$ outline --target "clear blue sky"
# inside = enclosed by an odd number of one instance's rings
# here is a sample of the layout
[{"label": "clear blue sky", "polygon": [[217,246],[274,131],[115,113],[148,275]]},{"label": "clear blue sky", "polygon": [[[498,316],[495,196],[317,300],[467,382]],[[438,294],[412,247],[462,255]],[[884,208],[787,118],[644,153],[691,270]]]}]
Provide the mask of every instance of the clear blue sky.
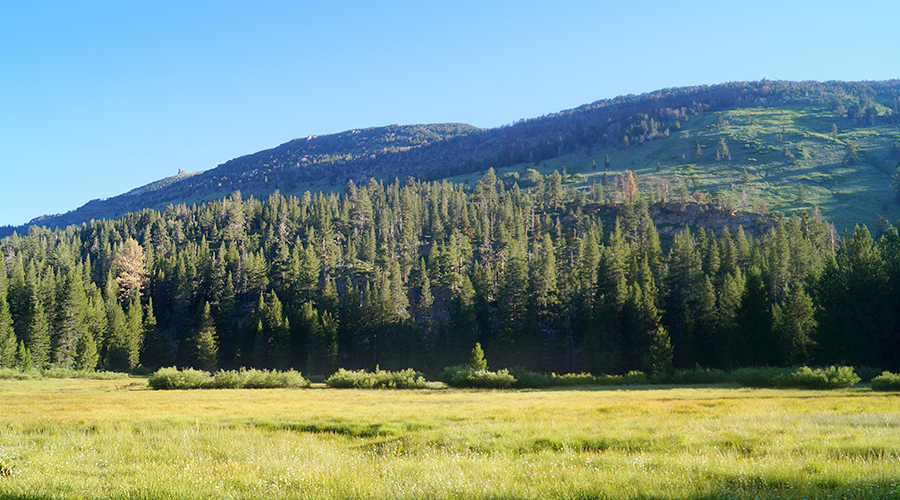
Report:
[{"label": "clear blue sky", "polygon": [[900,2],[794,1],[586,1],[324,2],[224,1],[34,1],[3,1],[0,22],[0,224],[21,224],[39,215],[69,211],[94,198],[108,198],[177,172],[206,170],[235,157],[276,146],[293,138],[389,124],[460,122],[491,128],[623,94],[638,94],[662,88],[764,78],[798,80],[879,80],[900,78],[900,39],[897,35]]}]

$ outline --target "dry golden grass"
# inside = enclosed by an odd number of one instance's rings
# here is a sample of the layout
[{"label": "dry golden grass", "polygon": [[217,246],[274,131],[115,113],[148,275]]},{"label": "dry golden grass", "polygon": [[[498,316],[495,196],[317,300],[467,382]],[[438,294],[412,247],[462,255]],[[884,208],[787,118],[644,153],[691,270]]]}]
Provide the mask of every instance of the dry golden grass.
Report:
[{"label": "dry golden grass", "polygon": [[149,391],[135,381],[0,381],[0,458],[15,474],[0,478],[0,498],[757,498],[895,497],[900,475],[900,403],[895,395],[860,389],[827,392],[730,389],[574,389],[543,391],[476,391],[435,389],[404,391],[310,389]]}]

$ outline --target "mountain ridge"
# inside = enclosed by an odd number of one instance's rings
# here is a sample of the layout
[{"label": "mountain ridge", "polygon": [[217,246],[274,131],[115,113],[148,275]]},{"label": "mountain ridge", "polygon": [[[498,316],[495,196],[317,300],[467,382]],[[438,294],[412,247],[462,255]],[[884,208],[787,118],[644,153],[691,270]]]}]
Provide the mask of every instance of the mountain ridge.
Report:
[{"label": "mountain ridge", "polygon": [[[620,96],[485,130],[464,124],[387,125],[295,139],[275,147],[235,158],[208,170],[165,178],[106,200],[93,200],[69,213],[38,217],[29,223],[58,228],[102,218],[115,218],[135,210],[219,199],[239,190],[246,196],[263,197],[277,190],[285,194],[343,190],[349,180],[359,183],[371,178],[387,180],[409,176],[424,180],[454,179],[462,182],[491,168],[510,175],[534,168],[544,173],[563,166],[582,175],[582,187],[599,180],[600,174],[618,175],[628,168],[641,175],[643,192],[666,183],[666,190],[707,193],[710,197],[752,198],[741,206],[789,212],[805,204],[792,202],[782,191],[806,184],[813,199],[836,205],[866,187],[857,185],[850,194],[845,181],[854,171],[863,172],[875,193],[874,206],[841,221],[844,228],[863,221],[873,223],[877,215],[897,216],[895,207],[885,205],[891,193],[883,189],[894,169],[891,145],[900,139],[897,128],[900,111],[900,82],[801,82],[760,80],[664,89],[639,95]],[[724,162],[714,141],[719,137],[732,147]],[[850,147],[859,149],[847,166]],[[611,157],[611,163],[598,168],[597,163]],[[659,144],[649,153],[646,145]]]}]

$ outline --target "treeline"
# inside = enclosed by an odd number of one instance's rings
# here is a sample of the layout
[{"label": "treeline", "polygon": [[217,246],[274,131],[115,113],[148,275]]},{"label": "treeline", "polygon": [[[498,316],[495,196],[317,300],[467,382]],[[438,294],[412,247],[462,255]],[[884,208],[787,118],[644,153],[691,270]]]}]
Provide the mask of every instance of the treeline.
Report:
[{"label": "treeline", "polygon": [[[298,369],[307,374],[329,374],[338,369],[416,369],[433,375],[467,360],[473,345],[480,343],[496,368],[519,366],[538,372],[582,372],[617,374],[658,368],[660,358],[678,368],[849,364],[900,369],[900,236],[890,226],[875,240],[864,226],[838,239],[816,212],[783,220],[759,237],[724,229],[718,235],[700,228],[680,231],[664,249],[642,196],[630,175],[607,192],[569,189],[557,172],[526,190],[508,186],[489,170],[474,188],[443,182],[350,183],[346,193],[242,200],[239,192],[218,202],[131,213],[117,221],[92,222],[55,231],[33,227],[26,236],[12,235],[0,243],[0,366],[124,370],[175,365],[213,371],[218,368]],[[586,207],[611,199],[621,200],[617,219],[605,224]]]}]

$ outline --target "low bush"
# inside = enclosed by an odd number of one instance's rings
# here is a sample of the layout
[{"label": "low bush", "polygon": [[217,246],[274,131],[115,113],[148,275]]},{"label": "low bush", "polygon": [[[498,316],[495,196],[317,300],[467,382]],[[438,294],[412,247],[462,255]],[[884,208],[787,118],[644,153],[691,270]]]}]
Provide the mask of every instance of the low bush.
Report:
[{"label": "low bush", "polygon": [[731,376],[735,382],[744,387],[759,388],[772,388],[776,387],[776,377],[789,373],[792,370],[788,368],[762,367],[750,367],[746,368],[742,368],[732,372]]},{"label": "low bush", "polygon": [[54,366],[43,370],[33,369],[22,371],[16,368],[0,368],[0,379],[13,380],[34,380],[44,378],[62,379],[66,378],[104,380],[116,380],[129,378],[129,373],[124,373],[103,371],[99,372],[87,371],[81,371],[64,367]]},{"label": "low bush", "polygon": [[378,388],[401,389],[426,388],[426,380],[422,374],[412,369],[401,370],[396,372],[377,369],[374,373],[363,370],[346,370],[342,368],[324,381],[327,386],[333,388],[354,388],[361,389]]},{"label": "low bush", "polygon": [[302,388],[307,387],[311,384],[300,373],[293,370],[286,371],[246,369],[236,370],[220,370],[213,375],[213,380],[208,384],[208,388],[227,388],[250,389],[281,388]]},{"label": "low bush", "polygon": [[697,367],[691,370],[677,370],[674,375],[673,379],[676,384],[707,384],[726,383],[731,381],[732,377],[724,371],[717,369],[712,369]]},{"label": "low bush", "polygon": [[213,377],[208,372],[199,370],[190,369],[180,370],[175,367],[169,367],[159,369],[149,377],[148,383],[151,388],[157,390],[173,390],[196,389],[203,388],[212,381]]},{"label": "low bush", "polygon": [[41,371],[44,378],[55,378],[59,379],[68,378],[102,380],[113,380],[126,379],[130,377],[129,373],[105,371],[86,371],[56,366]]},{"label": "low bush", "polygon": [[826,389],[846,388],[854,385],[860,381],[860,377],[856,375],[852,367],[842,366],[838,367],[814,368],[804,367],[786,368],[765,367],[743,368],[731,373],[734,380],[744,387],[773,388]]},{"label": "low bush", "polygon": [[883,371],[882,374],[876,377],[871,380],[871,387],[873,391],[880,391],[884,392],[889,391],[900,391],[900,374],[895,374],[887,371]]},{"label": "low bush", "polygon": [[545,374],[538,373],[531,371],[519,366],[508,369],[508,373],[515,379],[511,386],[515,388],[544,388],[553,385],[555,374],[549,376]]},{"label": "low bush", "polygon": [[452,387],[478,388],[503,389],[511,387],[516,381],[515,377],[511,375],[509,371],[505,369],[494,372],[486,370],[476,370],[467,365],[460,365],[445,368],[440,377],[441,381]]},{"label": "low bush", "polygon": [[613,386],[636,385],[645,385],[649,383],[645,374],[640,371],[631,371],[624,375],[593,375],[588,373],[568,374],[559,375],[554,373],[550,377],[550,385],[557,386],[576,386],[580,385],[591,386]]},{"label": "low bush", "polygon": [[820,368],[815,369],[803,366],[786,373],[777,375],[774,379],[777,387],[786,388],[815,389],[834,389],[851,387],[860,381],[860,377],[856,375],[852,367],[847,366]]},{"label": "low bush", "polygon": [[234,370],[220,370],[213,375],[205,371],[190,369],[180,370],[174,367],[159,369],[149,377],[148,383],[152,389],[163,390],[204,389],[250,389],[273,388],[301,388],[309,386],[309,382],[303,378],[301,374],[293,370],[286,371],[246,369]]},{"label": "low bush", "polygon": [[37,370],[28,370],[24,371],[14,368],[0,368],[0,379],[7,380],[32,380],[42,378],[41,372]]}]

